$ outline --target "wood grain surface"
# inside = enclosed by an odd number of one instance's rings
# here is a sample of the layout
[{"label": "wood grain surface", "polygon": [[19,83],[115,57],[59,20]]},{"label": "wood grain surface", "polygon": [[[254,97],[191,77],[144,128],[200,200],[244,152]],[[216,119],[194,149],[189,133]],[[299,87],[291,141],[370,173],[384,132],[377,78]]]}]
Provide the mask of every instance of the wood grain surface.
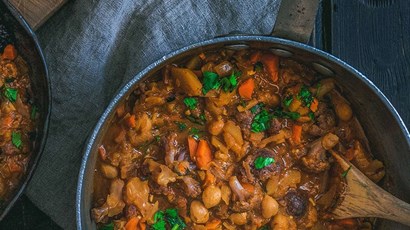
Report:
[{"label": "wood grain surface", "polygon": [[331,11],[332,11],[331,22],[331,43],[330,52],[339,57],[363,73],[383,92],[398,111],[408,128],[410,125],[410,13],[410,0],[332,0]]},{"label": "wood grain surface", "polygon": [[30,26],[35,30],[40,26],[55,12],[68,0],[9,0],[9,2],[15,6],[23,16]]}]

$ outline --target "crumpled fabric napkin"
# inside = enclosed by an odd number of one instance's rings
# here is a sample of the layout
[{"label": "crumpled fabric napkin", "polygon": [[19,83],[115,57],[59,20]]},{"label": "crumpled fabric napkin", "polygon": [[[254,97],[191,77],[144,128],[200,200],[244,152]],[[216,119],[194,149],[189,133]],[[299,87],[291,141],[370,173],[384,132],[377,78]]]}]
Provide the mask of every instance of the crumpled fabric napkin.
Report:
[{"label": "crumpled fabric napkin", "polygon": [[75,195],[79,168],[81,163],[83,146],[95,124],[117,90],[137,73],[151,63],[170,52],[196,42],[205,40],[234,31],[255,34],[269,34],[273,27],[280,0],[258,0],[254,1],[222,0],[203,1],[189,0],[139,0],[77,0],[68,2],[62,9],[37,31],[48,65],[52,91],[52,112],[48,140],[44,152],[26,193],[32,201],[58,224],[65,229],[75,229]]}]

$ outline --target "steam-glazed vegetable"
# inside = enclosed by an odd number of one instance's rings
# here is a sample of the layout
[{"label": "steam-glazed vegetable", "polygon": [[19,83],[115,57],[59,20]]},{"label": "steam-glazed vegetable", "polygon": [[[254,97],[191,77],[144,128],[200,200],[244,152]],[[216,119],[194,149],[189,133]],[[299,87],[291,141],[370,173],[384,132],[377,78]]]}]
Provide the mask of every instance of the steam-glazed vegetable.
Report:
[{"label": "steam-glazed vegetable", "polygon": [[[335,200],[348,171],[342,171],[332,158],[328,151],[337,152],[347,158],[373,180],[377,182],[384,176],[383,164],[371,156],[363,133],[349,102],[340,94],[335,80],[323,77],[308,67],[289,59],[281,59],[268,51],[254,50],[237,51],[220,50],[196,55],[190,59],[168,65],[154,77],[138,84],[136,89],[117,109],[114,120],[99,147],[99,155],[95,175],[93,218],[100,227],[108,225],[118,229],[164,229],[344,229],[344,222],[327,219],[327,209]],[[349,228],[356,229],[363,227],[364,219],[353,219]]]},{"label": "steam-glazed vegetable", "polygon": [[7,35],[5,30],[0,25],[0,33],[8,38],[1,41],[0,50],[0,201],[8,200],[12,192],[19,184],[21,177],[25,174],[26,167],[30,158],[36,133],[35,130],[35,124],[38,117],[38,109],[34,104],[29,75],[30,74],[28,66],[24,59],[19,54],[13,44],[7,43],[12,41],[11,35]]}]

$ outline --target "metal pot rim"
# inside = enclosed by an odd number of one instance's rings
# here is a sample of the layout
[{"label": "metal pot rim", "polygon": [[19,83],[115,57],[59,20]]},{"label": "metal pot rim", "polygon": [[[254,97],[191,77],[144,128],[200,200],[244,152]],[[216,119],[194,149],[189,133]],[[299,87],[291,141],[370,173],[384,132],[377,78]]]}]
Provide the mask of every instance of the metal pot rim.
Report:
[{"label": "metal pot rim", "polygon": [[232,35],[234,36],[220,37],[200,42],[181,48],[162,57],[145,68],[136,75],[118,91],[107,107],[92,131],[92,132],[88,139],[84,148],[84,153],[79,173],[76,200],[76,219],[77,229],[82,229],[82,215],[81,208],[82,206],[81,199],[84,194],[84,176],[89,162],[89,158],[97,137],[99,136],[101,129],[109,116],[114,110],[118,104],[129,91],[133,89],[136,84],[147,74],[156,67],[170,59],[190,50],[204,46],[228,42],[270,42],[281,45],[300,49],[321,57],[344,68],[345,70],[354,75],[360,80],[376,94],[377,94],[383,103],[393,116],[398,123],[407,141],[407,145],[410,146],[410,134],[402,119],[396,110],[390,102],[377,86],[361,73],[350,65],[338,58],[330,54],[308,45],[290,40],[270,36],[250,35]]}]

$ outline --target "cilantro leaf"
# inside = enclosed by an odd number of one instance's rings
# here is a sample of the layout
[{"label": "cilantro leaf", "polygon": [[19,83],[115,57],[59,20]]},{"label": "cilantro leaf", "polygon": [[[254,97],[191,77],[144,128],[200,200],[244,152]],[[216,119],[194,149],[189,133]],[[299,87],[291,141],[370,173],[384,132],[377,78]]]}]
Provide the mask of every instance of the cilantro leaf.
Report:
[{"label": "cilantro leaf", "polygon": [[114,223],[112,222],[110,223],[105,225],[99,228],[99,230],[114,230]]},{"label": "cilantro leaf", "polygon": [[259,103],[257,104],[251,108],[250,109],[251,113],[255,114],[255,112],[256,114],[259,110],[260,109],[265,105],[263,103]]},{"label": "cilantro leaf", "polygon": [[234,72],[228,77],[222,78],[220,81],[220,83],[221,87],[224,92],[231,92],[235,89],[238,84],[237,80],[237,76],[238,76],[242,73],[238,72]]},{"label": "cilantro leaf", "polygon": [[345,178],[350,170],[352,166],[348,166],[350,167],[342,173],[341,176]]},{"label": "cilantro leaf", "polygon": [[22,145],[21,134],[17,132],[14,132],[13,130],[12,135],[12,142],[15,147],[20,148]]},{"label": "cilantro leaf", "polygon": [[270,157],[264,157],[260,156],[256,158],[254,162],[255,168],[258,169],[258,170],[263,168],[275,162],[274,158]]},{"label": "cilantro leaf", "polygon": [[16,101],[18,92],[17,89],[16,89],[5,87],[4,91],[4,95],[10,102],[14,102]]},{"label": "cilantro leaf", "polygon": [[299,97],[306,106],[306,107],[310,107],[310,106],[314,99],[312,93],[311,93],[306,85],[303,85],[298,95]]},{"label": "cilantro leaf", "polygon": [[254,69],[253,70],[257,72],[258,72],[262,71],[263,67],[264,67],[262,62],[256,62],[254,65]]},{"label": "cilantro leaf", "polygon": [[183,100],[183,101],[186,106],[191,110],[193,110],[197,107],[198,101],[196,98],[190,97],[188,97]]},{"label": "cilantro leaf", "polygon": [[261,112],[256,115],[251,124],[251,131],[254,132],[261,132],[267,130],[270,126],[270,121],[272,117],[273,116],[269,114],[267,110],[263,109]]},{"label": "cilantro leaf", "polygon": [[293,100],[293,96],[290,95],[288,96],[283,100],[283,105],[284,103],[285,107],[289,107]]},{"label": "cilantro leaf", "polygon": [[187,125],[185,123],[176,121],[174,122],[178,127],[180,131],[182,131],[186,129],[187,127]]},{"label": "cilantro leaf", "polygon": [[210,90],[214,89],[218,89],[220,86],[219,77],[217,73],[207,71],[203,73],[204,76],[203,81],[203,85],[202,92],[204,95],[210,91]]}]

